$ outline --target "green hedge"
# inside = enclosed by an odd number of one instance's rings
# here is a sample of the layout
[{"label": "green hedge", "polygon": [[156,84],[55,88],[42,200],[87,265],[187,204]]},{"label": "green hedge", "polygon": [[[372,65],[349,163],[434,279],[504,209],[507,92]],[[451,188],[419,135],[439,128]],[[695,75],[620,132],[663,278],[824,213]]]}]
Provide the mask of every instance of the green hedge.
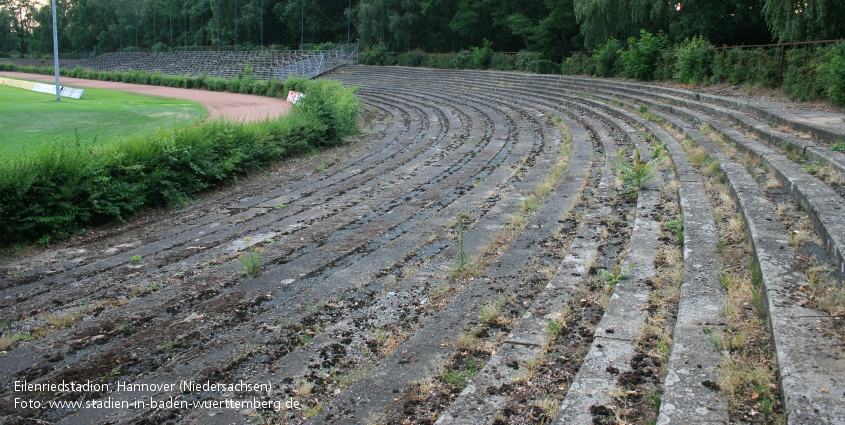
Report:
[{"label": "green hedge", "polygon": [[[286,97],[287,93],[283,81],[272,80],[260,82],[249,76],[239,78],[231,80],[203,75],[195,77],[187,76],[172,76],[154,72],[129,70],[125,72],[117,71],[97,71],[77,67],[72,69],[60,69],[60,75],[67,77],[120,82],[181,88],[193,88],[214,91],[227,91],[235,93],[251,94],[274,97]],[[17,66],[11,63],[0,63],[0,71],[14,71],[50,75],[54,74],[54,67]]]},{"label": "green hedge", "polygon": [[[252,123],[233,122],[222,120],[185,125],[123,140],[110,145],[96,146],[80,141],[60,140],[23,156],[0,159],[0,245],[37,241],[44,243],[67,237],[91,225],[124,218],[145,207],[177,205],[196,193],[281,158],[339,144],[357,131],[356,122],[360,106],[354,89],[345,88],[335,80],[291,80],[289,85],[305,93],[306,97],[296,104],[288,115],[278,119]],[[250,86],[269,93],[272,83],[254,81]],[[138,72],[136,80],[145,80],[151,75]],[[195,80],[177,79],[174,84]]]},{"label": "green hedge", "polygon": [[639,39],[632,38],[625,44],[618,40],[611,40],[596,49],[592,55],[576,54],[566,59],[560,68],[564,74],[609,77],[629,77],[644,80],[673,80],[687,84],[714,84],[723,83],[780,89],[794,99],[806,101],[821,99],[845,107],[845,42],[823,45],[787,47],[784,51],[783,72],[781,76],[781,48],[761,48],[713,50],[709,42],[701,36],[688,39],[670,48],[660,36],[654,36],[644,31]]},{"label": "green hedge", "polygon": [[378,44],[363,52],[359,56],[359,63],[369,65],[379,65],[384,66],[397,65],[415,67],[426,67],[444,69],[488,69],[502,71],[519,71],[554,74],[561,72],[561,64],[544,59],[540,53],[525,51],[514,54],[495,53],[492,49],[492,43],[485,39],[484,47],[474,47],[470,50],[464,50],[453,53],[428,53],[418,50],[403,53],[389,52],[386,44]]}]

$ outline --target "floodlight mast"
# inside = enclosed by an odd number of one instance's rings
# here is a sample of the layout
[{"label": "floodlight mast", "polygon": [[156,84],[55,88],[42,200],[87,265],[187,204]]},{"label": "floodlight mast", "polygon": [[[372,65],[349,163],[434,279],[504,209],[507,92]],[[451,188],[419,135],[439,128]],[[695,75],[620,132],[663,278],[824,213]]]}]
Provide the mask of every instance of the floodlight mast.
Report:
[{"label": "floodlight mast", "polygon": [[56,100],[60,101],[61,94],[59,76],[59,61],[58,50],[57,27],[57,21],[56,0],[52,0],[52,19],[53,27],[52,29],[53,41],[55,77],[56,95]]}]

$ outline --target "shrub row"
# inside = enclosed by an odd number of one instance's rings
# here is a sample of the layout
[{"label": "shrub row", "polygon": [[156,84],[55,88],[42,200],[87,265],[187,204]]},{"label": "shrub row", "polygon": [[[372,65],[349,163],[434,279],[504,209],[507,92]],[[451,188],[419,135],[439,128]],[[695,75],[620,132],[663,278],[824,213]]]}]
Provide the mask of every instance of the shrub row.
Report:
[{"label": "shrub row", "polygon": [[715,84],[727,82],[733,85],[747,85],[780,89],[794,99],[807,101],[821,99],[845,106],[845,41],[828,45],[798,46],[784,49],[783,73],[781,74],[781,48],[760,48],[715,50],[707,40],[700,36],[672,45],[664,33],[652,34],[643,30],[638,37],[632,37],[624,41],[611,39],[590,54],[576,53],[560,64],[544,59],[539,53],[523,51],[515,55],[493,52],[490,44],[454,53],[431,54],[417,50],[405,53],[389,52],[386,44],[378,44],[359,54],[359,63],[373,65],[388,65],[417,66],[446,69],[490,69],[504,71],[520,71],[550,74],[590,75],[601,77],[624,77],[642,80],[675,81],[687,84]]},{"label": "shrub row", "polygon": [[845,42],[826,45],[798,46],[785,48],[783,52],[783,70],[781,75],[781,48],[738,48],[715,50],[705,38],[695,37],[671,47],[664,34],[653,35],[643,30],[638,38],[631,38],[624,42],[617,40],[610,40],[595,50],[592,55],[576,54],[568,58],[562,65],[561,71],[565,74],[636,78],[642,80],[673,80],[687,84],[716,84],[726,82],[733,85],[745,85],[780,89],[792,98],[805,101],[823,99],[845,107]]},{"label": "shrub row", "polygon": [[280,158],[338,144],[357,131],[356,121],[360,105],[354,90],[330,80],[290,79],[284,85],[305,93],[306,97],[296,104],[288,115],[278,119],[252,123],[234,122],[222,120],[189,124],[129,138],[107,145],[96,145],[78,140],[61,140],[17,157],[0,159],[0,245],[36,241],[47,244],[52,239],[66,238],[90,225],[126,217],[146,207],[178,205],[192,195]]},{"label": "shrub row", "polygon": [[403,53],[389,52],[386,44],[377,44],[359,55],[359,63],[371,65],[396,65],[416,67],[424,67],[444,69],[489,69],[501,71],[520,71],[540,73],[560,73],[560,64],[544,59],[540,53],[525,51],[514,54],[495,53],[492,49],[492,43],[486,40],[483,47],[475,47],[470,50],[464,50],[454,53],[428,53],[418,50]]}]

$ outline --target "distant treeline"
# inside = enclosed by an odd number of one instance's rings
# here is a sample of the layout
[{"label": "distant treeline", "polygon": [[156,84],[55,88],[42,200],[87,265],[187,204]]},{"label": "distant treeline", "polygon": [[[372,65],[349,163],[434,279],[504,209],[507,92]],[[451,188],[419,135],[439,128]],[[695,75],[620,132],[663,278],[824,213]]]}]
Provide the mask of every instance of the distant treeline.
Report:
[{"label": "distant treeline", "polygon": [[[701,35],[715,46],[845,38],[845,2],[838,0],[587,0],[236,0],[57,0],[60,52],[160,51],[182,49],[232,49],[247,50],[269,45],[295,47],[303,43],[342,43],[359,40],[366,47],[382,43],[391,51],[455,52],[483,45],[486,38],[498,52],[528,51],[541,54],[544,60],[560,62],[576,51],[593,50],[613,39],[622,40],[638,36],[641,30],[654,34],[664,34],[672,44]],[[0,51],[12,55],[52,55],[50,4],[33,0],[0,0]]]}]

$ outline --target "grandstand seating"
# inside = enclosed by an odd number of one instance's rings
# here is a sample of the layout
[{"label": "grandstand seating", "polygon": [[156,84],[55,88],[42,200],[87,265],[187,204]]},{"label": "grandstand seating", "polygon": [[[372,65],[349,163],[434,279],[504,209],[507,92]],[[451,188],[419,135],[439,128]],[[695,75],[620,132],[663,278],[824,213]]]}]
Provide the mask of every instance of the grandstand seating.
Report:
[{"label": "grandstand seating", "polygon": [[248,66],[252,68],[252,76],[258,80],[284,79],[291,75],[297,75],[311,78],[339,64],[349,54],[341,50],[315,52],[309,51],[218,52],[197,51],[193,52],[167,52],[161,53],[139,52],[121,52],[104,54],[92,59],[82,61],[76,66],[101,71],[126,71],[130,70],[156,72],[166,75],[179,75],[198,76],[204,74],[208,76],[230,79],[248,75]]}]

